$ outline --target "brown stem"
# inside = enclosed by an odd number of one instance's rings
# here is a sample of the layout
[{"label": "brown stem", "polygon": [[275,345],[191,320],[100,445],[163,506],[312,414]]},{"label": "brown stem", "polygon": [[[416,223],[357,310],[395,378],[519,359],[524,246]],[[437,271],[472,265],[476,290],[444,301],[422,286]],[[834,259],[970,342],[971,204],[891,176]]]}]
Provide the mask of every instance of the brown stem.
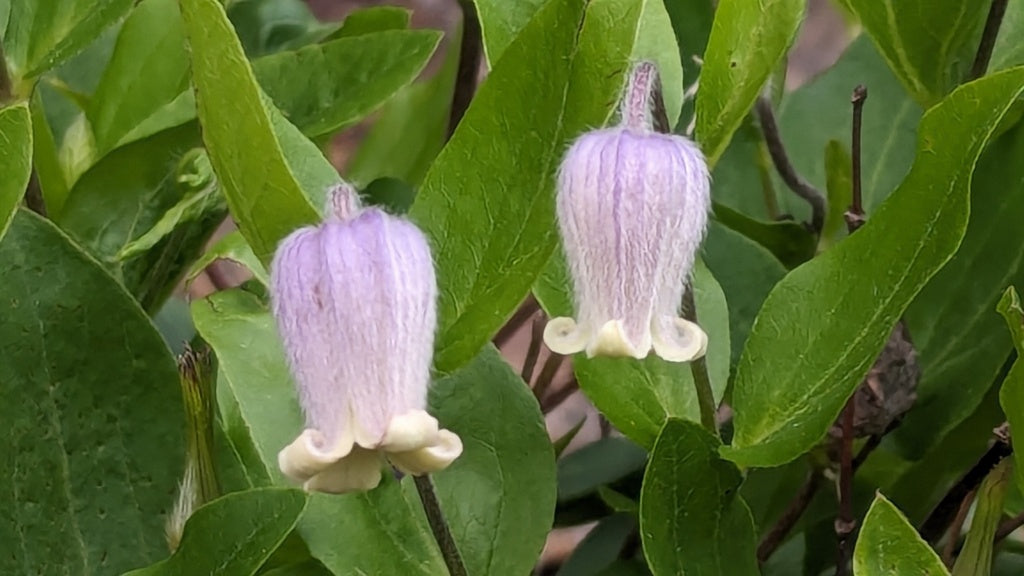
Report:
[{"label": "brown stem", "polygon": [[531,331],[531,337],[527,352],[521,372],[521,376],[524,382],[528,385],[531,383],[535,367],[538,360],[542,342],[545,322],[543,316],[535,316]]},{"label": "brown stem", "polygon": [[811,221],[809,225],[812,231],[819,234],[823,228],[826,204],[824,195],[799,175],[789,159],[781,138],[771,101],[768,97],[762,95],[756,101],[755,108],[770,155],[776,170],[786,186],[810,205],[812,213]]},{"label": "brown stem", "polygon": [[947,540],[943,549],[942,559],[946,566],[952,568],[954,562],[963,525],[969,512],[975,496],[976,491],[972,490],[966,496],[961,503],[956,515],[950,526],[948,533]]},{"label": "brown stem", "polygon": [[987,475],[999,462],[1012,453],[1012,449],[1006,439],[997,435],[997,439],[978,461],[944,496],[921,525],[919,531],[922,538],[933,545],[940,539],[955,516],[960,504],[968,493],[976,489]]},{"label": "brown stem", "polygon": [[843,576],[850,574],[850,561],[852,557],[853,548],[852,535],[856,528],[857,522],[854,516],[852,503],[853,459],[854,425],[856,403],[852,396],[847,402],[842,415],[842,432],[840,462],[839,489],[839,513],[835,523],[835,529],[838,541],[836,575]]},{"label": "brown stem", "polygon": [[969,78],[973,80],[984,76],[987,71],[992,54],[1008,4],[1008,0],[992,0],[981,40],[971,69]]},{"label": "brown stem", "polygon": [[476,90],[479,71],[483,51],[481,29],[474,2],[470,0],[461,0],[459,3],[463,13],[463,26],[456,80],[448,126],[447,139],[450,139],[469,107]]},{"label": "brown stem", "polygon": [[25,201],[26,207],[44,218],[47,217],[47,211],[39,180],[38,174],[34,169],[31,174],[29,183],[25,193]]},{"label": "brown stem", "polygon": [[8,102],[12,100],[13,94],[13,86],[6,60],[4,50],[2,44],[0,44],[0,107],[5,106]]},{"label": "brown stem", "polygon": [[540,310],[540,305],[531,293],[504,326],[497,333],[493,340],[494,345],[500,348],[504,346],[511,338],[536,312]]},{"label": "brown stem", "polygon": [[467,576],[467,572],[461,556],[445,518],[435,492],[433,482],[427,474],[422,476],[414,476],[414,483],[422,503],[430,527],[435,539],[438,544],[445,563],[451,576]]},{"label": "brown stem", "polygon": [[757,557],[760,564],[764,564],[785,540],[789,533],[806,510],[821,486],[822,476],[819,470],[812,470],[796,495],[791,501],[782,515],[762,539],[757,550]]},{"label": "brown stem", "polygon": [[561,366],[565,357],[557,353],[551,352],[545,362],[538,377],[537,382],[533,389],[534,394],[539,403],[543,399],[558,370]]},{"label": "brown stem", "polygon": [[1024,511],[1016,516],[1001,523],[998,527],[993,542],[998,543],[1007,537],[1023,525],[1024,525]]},{"label": "brown stem", "polygon": [[[691,361],[690,366],[700,412],[701,422],[705,429],[717,437],[719,433],[717,423],[717,409],[706,361],[706,355]],[[684,291],[682,310],[684,318],[696,324],[698,322],[692,284]]]},{"label": "brown stem", "polygon": [[563,403],[566,399],[579,390],[578,382],[574,377],[565,384],[544,397],[541,401],[541,409],[543,414],[547,415]]},{"label": "brown stem", "polygon": [[861,84],[854,89],[851,99],[853,110],[853,117],[851,138],[852,144],[851,148],[852,164],[852,202],[845,216],[849,232],[852,233],[861,227],[865,221],[862,197],[862,164],[861,141],[863,107],[868,95],[867,88]]}]

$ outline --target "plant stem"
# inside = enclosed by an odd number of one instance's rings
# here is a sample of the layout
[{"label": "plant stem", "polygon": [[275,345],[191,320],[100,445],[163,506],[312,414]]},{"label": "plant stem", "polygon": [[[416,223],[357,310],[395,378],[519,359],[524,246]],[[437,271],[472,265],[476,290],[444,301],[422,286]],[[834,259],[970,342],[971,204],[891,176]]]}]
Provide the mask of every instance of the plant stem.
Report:
[{"label": "plant stem", "polygon": [[811,206],[812,215],[809,227],[815,233],[820,234],[824,224],[826,202],[824,196],[815,188],[800,176],[791,163],[783,145],[770,99],[762,95],[756,101],[755,108],[770,155],[776,170],[786,185],[796,194],[807,202]]},{"label": "plant stem", "polygon": [[780,517],[760,542],[757,551],[758,564],[764,564],[784,541],[792,529],[806,510],[817,493],[822,483],[822,476],[819,470],[812,470],[794,498]]},{"label": "plant stem", "polygon": [[949,533],[942,554],[942,560],[947,567],[952,568],[954,564],[960,537],[963,525],[971,508],[976,492],[972,490],[967,495],[961,503],[956,515],[948,531]]},{"label": "plant stem", "polygon": [[857,526],[857,521],[853,514],[852,495],[852,484],[854,472],[853,462],[854,421],[856,406],[855,399],[852,395],[847,401],[842,414],[842,432],[840,462],[839,489],[839,513],[835,522],[835,530],[838,541],[837,559],[835,575],[844,576],[850,573],[849,566],[853,550],[851,537]]},{"label": "plant stem", "polygon": [[853,110],[853,117],[851,137],[852,183],[852,202],[848,210],[844,215],[847,223],[848,229],[851,234],[861,227],[865,221],[862,196],[862,163],[861,140],[863,107],[868,95],[867,87],[859,85],[854,89],[851,99]]},{"label": "plant stem", "polygon": [[521,377],[525,383],[529,386],[533,378],[533,373],[539,357],[545,324],[543,316],[536,316],[531,327],[531,338],[528,347],[527,352],[521,372]]},{"label": "plant stem", "polygon": [[539,304],[532,294],[530,294],[509,320],[499,330],[493,340],[493,344],[500,348],[506,344],[511,338],[540,308]]},{"label": "plant stem", "polygon": [[933,545],[944,535],[950,523],[954,518],[961,503],[968,493],[976,489],[991,470],[1001,461],[1012,453],[1012,449],[1006,439],[997,433],[996,441],[981,457],[978,461],[958,482],[954,484],[921,525],[919,531],[922,538]]},{"label": "plant stem", "polygon": [[482,55],[482,33],[474,2],[470,0],[460,0],[459,4],[463,13],[463,25],[456,81],[449,118],[447,139],[450,139],[468,109],[476,90],[478,76]]},{"label": "plant stem", "polygon": [[0,44],[0,107],[4,106],[12,99],[13,93],[13,88],[9,70],[8,69],[4,51],[2,44]]},{"label": "plant stem", "polygon": [[969,79],[973,80],[984,76],[987,71],[992,54],[1008,4],[1008,0],[992,0],[981,40],[970,73]]},{"label": "plant stem", "polygon": [[430,528],[439,547],[450,576],[467,576],[467,571],[453,537],[444,517],[443,513],[436,495],[433,483],[428,474],[421,476],[414,476],[414,483],[424,508]]},{"label": "plant stem", "polygon": [[[711,385],[705,355],[690,362],[690,366],[699,406],[702,425],[715,436],[719,436],[716,416],[717,410],[713,390]],[[683,299],[683,317],[693,323],[698,323],[692,285],[686,288]]]},{"label": "plant stem", "polygon": [[758,130],[757,139],[756,162],[761,183],[763,200],[769,219],[777,221],[780,217],[780,211],[776,192],[771,175],[771,168],[772,162],[768,148],[762,133]]},{"label": "plant stem", "polygon": [[545,396],[558,370],[564,362],[565,356],[552,352],[551,351],[544,363],[533,390],[534,395],[539,404]]},{"label": "plant stem", "polygon": [[1023,525],[1024,525],[1024,511],[1016,516],[1005,521],[999,525],[994,538],[994,542],[998,543],[1007,537]]}]

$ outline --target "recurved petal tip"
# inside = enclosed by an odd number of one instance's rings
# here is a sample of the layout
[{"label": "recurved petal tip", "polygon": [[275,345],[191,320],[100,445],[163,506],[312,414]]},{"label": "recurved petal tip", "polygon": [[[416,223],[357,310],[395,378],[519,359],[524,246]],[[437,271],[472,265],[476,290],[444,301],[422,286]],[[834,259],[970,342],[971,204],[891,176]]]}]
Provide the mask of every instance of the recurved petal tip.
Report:
[{"label": "recurved petal tip", "polygon": [[420,475],[438,471],[446,468],[462,454],[463,446],[460,437],[449,430],[441,429],[436,434],[431,444],[410,451],[389,453],[388,458],[396,468],[407,474]]},{"label": "recurved petal tip", "polygon": [[379,485],[381,478],[382,459],[378,452],[355,447],[347,456],[336,462],[312,477],[304,483],[304,490],[311,492],[320,492],[336,494],[371,490]]},{"label": "recurved petal tip", "polygon": [[351,435],[345,434],[331,446],[324,450],[325,438],[317,429],[305,429],[296,440],[279,452],[278,459],[279,467],[283,474],[292,479],[304,483],[346,457],[352,452],[354,444]]},{"label": "recurved petal tip", "polygon": [[439,425],[437,420],[426,412],[421,410],[415,410],[391,419],[380,447],[387,452],[405,452],[418,449],[433,442],[439,432]]},{"label": "recurved petal tip", "polygon": [[706,333],[696,324],[681,318],[667,318],[659,322],[653,334],[653,346],[655,353],[663,359],[670,362],[688,362],[699,358],[705,355],[708,341]]},{"label": "recurved petal tip", "polygon": [[571,355],[583,351],[587,345],[587,335],[580,329],[572,318],[564,317],[552,318],[547,324],[543,334],[543,340],[550,350],[556,353],[564,355]]}]

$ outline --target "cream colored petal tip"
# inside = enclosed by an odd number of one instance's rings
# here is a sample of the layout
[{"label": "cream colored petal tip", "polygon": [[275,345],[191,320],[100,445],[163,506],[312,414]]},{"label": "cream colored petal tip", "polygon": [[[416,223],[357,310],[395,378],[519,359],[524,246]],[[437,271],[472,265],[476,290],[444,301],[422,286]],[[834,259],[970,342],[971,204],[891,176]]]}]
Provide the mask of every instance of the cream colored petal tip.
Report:
[{"label": "cream colored petal tip", "polygon": [[434,443],[439,432],[439,425],[436,419],[423,410],[414,410],[392,419],[380,445],[382,449],[388,452],[404,452],[418,449],[424,446]]},{"label": "cream colored petal tip", "polygon": [[311,478],[348,455],[353,450],[353,442],[350,436],[344,434],[335,445],[324,449],[325,440],[323,435],[317,430],[311,429],[305,429],[296,440],[279,452],[278,459],[279,467],[283,474],[299,482],[305,482]]},{"label": "cream colored petal tip", "polygon": [[382,475],[382,459],[379,452],[356,447],[345,457],[332,464],[305,482],[303,487],[306,491],[339,494],[371,490],[379,485]]},{"label": "cream colored petal tip", "polygon": [[596,336],[587,347],[586,351],[589,359],[597,356],[614,357],[630,357],[638,359],[644,359],[651,346],[639,348],[629,341],[625,334],[621,320],[612,320],[605,323]]},{"label": "cream colored petal tip", "polygon": [[696,324],[681,318],[672,318],[671,320],[661,323],[661,328],[654,331],[653,346],[655,353],[663,359],[670,362],[689,362],[704,356],[706,352],[708,340],[706,333]]},{"label": "cream colored petal tip", "polygon": [[407,474],[420,475],[438,471],[446,468],[462,454],[463,445],[459,436],[448,430],[442,429],[437,432],[433,443],[411,451],[388,453],[388,458],[395,467]]},{"label": "cream colored petal tip", "polygon": [[564,355],[571,355],[583,351],[587,346],[588,337],[578,326],[573,318],[565,317],[552,318],[547,324],[543,334],[543,340],[550,350],[556,353]]}]

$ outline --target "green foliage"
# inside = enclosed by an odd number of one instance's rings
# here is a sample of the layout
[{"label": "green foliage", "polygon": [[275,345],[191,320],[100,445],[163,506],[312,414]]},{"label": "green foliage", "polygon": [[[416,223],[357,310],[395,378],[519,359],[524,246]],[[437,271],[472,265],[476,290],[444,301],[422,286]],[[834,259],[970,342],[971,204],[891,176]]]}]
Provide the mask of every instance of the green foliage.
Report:
[{"label": "green foliage", "polygon": [[[1024,428],[1024,361],[1016,360],[1005,378],[1000,389],[999,396],[1001,406],[1011,427],[1018,429]],[[1024,354],[1024,312],[1018,294],[1012,286],[1005,291],[998,304],[997,310],[1003,317],[1008,327],[1014,346],[1019,358]],[[1014,470],[1018,489],[1024,489],[1024,466],[1020,462],[1021,458],[1015,453],[1013,457],[1015,463]]]},{"label": "green foliage", "polygon": [[180,546],[172,557],[147,568],[130,572],[124,576],[186,576],[196,574],[216,574],[222,576],[253,576],[295,526],[307,504],[307,496],[297,489],[264,488],[230,494],[199,508],[186,524]]},{"label": "green foliage", "polygon": [[21,105],[0,110],[0,152],[0,173],[4,174],[4,180],[0,184],[0,240],[2,240],[23,196],[30,177],[32,150],[32,128],[28,107]]},{"label": "green foliage", "polygon": [[900,511],[883,496],[878,493],[868,512],[858,538],[854,554],[854,575],[859,576],[879,576],[895,574],[919,574],[923,576],[946,576],[948,572],[935,552],[921,538]]},{"label": "green foliage", "polygon": [[[736,413],[734,442],[727,450],[728,457],[743,465],[772,466],[788,462],[820,440],[875,359],[896,322],[922,287],[955,254],[966,230],[971,175],[976,160],[1010,104],[1024,88],[1024,70],[996,74],[960,88],[923,118],[919,134],[919,153],[913,169],[902,184],[861,230],[831,251],[793,271],[773,289],[754,324],[738,366],[732,401]],[[937,139],[954,124],[963,130],[957,140]],[[841,309],[844,315],[842,322],[821,322]],[[903,247],[898,252],[889,248],[894,245]],[[869,261],[870,267],[857,265]]]},{"label": "green foliage", "polygon": [[696,135],[711,167],[716,164],[770,76],[784,56],[795,36],[803,14],[804,2],[797,0],[766,0],[756,3],[745,0],[721,0],[718,4],[702,68],[700,81],[701,85],[696,104]]},{"label": "green foliage", "polygon": [[993,551],[996,531],[1002,519],[1004,501],[1012,473],[1012,460],[1004,458],[988,475],[977,490],[974,513],[972,517],[970,530],[952,571],[953,576],[986,576],[990,574],[993,561]]},{"label": "green foliage", "polygon": [[20,543],[0,557],[0,573],[115,574],[157,560],[165,554],[163,520],[178,481],[184,456],[182,411],[177,373],[168,349],[140,307],[99,264],[50,223],[24,210],[18,212],[0,246],[0,269],[5,279],[0,288],[0,386],[4,400],[0,416],[7,430],[0,467],[4,498],[0,511],[0,532],[6,542]]},{"label": "green foliage", "polygon": [[654,576],[692,573],[742,576],[759,574],[755,552],[755,532],[750,510],[737,492],[743,477],[733,464],[718,458],[719,442],[696,424],[669,418],[657,438],[645,473],[640,503],[640,529],[645,554]]}]

